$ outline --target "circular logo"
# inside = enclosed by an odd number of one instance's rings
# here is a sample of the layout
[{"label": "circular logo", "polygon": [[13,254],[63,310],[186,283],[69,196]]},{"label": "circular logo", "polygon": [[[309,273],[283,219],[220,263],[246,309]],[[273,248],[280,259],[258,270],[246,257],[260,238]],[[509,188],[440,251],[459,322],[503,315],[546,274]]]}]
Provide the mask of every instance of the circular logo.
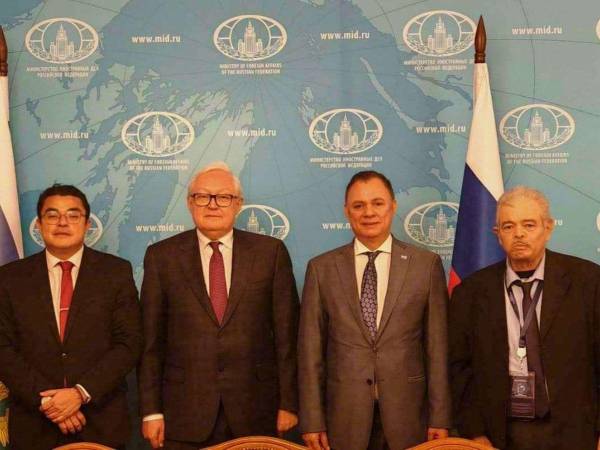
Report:
[{"label": "circular logo", "polygon": [[476,24],[467,16],[457,12],[444,10],[435,10],[420,14],[412,18],[404,27],[403,36],[404,41],[410,49],[420,54],[428,56],[451,56],[462,52],[473,46]]},{"label": "circular logo", "polygon": [[311,123],[309,129],[309,137],[316,146],[327,152],[337,154],[350,154],[359,153],[368,150],[379,142],[383,134],[383,127],[380,121],[370,113],[357,109],[334,109],[318,116]]},{"label": "circular logo", "polygon": [[544,104],[532,104],[513,109],[504,116],[499,125],[501,135],[506,142],[518,148],[525,150],[547,150],[557,147],[566,142],[572,137],[575,129],[575,123],[573,117],[565,111],[555,106]]},{"label": "circular logo", "polygon": [[[101,222],[97,216],[91,213],[89,219],[91,224],[87,231],[85,235],[84,242],[88,247],[91,247],[98,242],[102,235],[103,231],[103,226]],[[41,247],[45,247],[45,245],[40,232],[36,225],[37,217],[34,217],[29,226],[29,231],[30,235],[34,242]]]},{"label": "circular logo", "polygon": [[66,64],[78,62],[90,56],[98,48],[99,38],[97,33],[88,23],[72,18],[53,18],[37,23],[26,33],[25,43],[28,50],[33,56],[45,62],[57,64]]},{"label": "circular logo", "polygon": [[132,151],[150,157],[165,157],[174,155],[187,149],[193,142],[195,134],[192,124],[186,119],[176,114],[168,112],[146,112],[138,115],[126,122],[121,131],[121,137],[124,144]]},{"label": "circular logo", "polygon": [[419,243],[432,247],[451,247],[454,243],[459,204],[451,202],[431,202],[419,206],[413,209],[407,216],[404,223],[404,227],[407,234],[414,240]]},{"label": "circular logo", "polygon": [[269,58],[280,52],[284,47],[287,41],[287,33],[284,27],[274,19],[259,15],[241,15],[229,19],[220,24],[214,32],[213,37],[214,44],[219,51],[226,56],[241,61],[256,61]]},{"label": "circular logo", "polygon": [[290,223],[287,217],[280,211],[274,208],[263,205],[252,204],[248,205],[244,205],[237,217],[236,222],[237,227],[246,231],[261,234],[268,235],[283,240],[286,238],[290,230]]}]

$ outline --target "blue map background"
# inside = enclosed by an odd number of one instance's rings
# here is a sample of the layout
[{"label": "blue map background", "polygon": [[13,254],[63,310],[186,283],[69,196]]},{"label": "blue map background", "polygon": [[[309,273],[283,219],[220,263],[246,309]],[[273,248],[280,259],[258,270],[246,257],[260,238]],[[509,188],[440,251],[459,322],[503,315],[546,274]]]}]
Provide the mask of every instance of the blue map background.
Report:
[{"label": "blue map background", "polygon": [[[213,160],[225,160],[241,178],[246,203],[274,208],[286,216],[291,226],[285,241],[292,255],[297,282],[301,289],[307,260],[352,238],[342,210],[344,186],[357,168],[328,169],[310,160],[334,156],[319,149],[309,138],[308,127],[314,118],[332,109],[357,108],[376,116],[383,125],[383,138],[371,149],[355,156],[374,157],[371,168],[384,172],[392,181],[400,204],[393,232],[401,239],[420,246],[403,225],[410,212],[429,202],[458,202],[471,115],[472,48],[444,59],[468,60],[457,70],[416,69],[415,59],[437,60],[416,54],[403,40],[403,29],[412,18],[429,10],[457,11],[475,20],[483,14],[488,34],[487,52],[497,123],[509,111],[520,106],[541,103],[557,106],[571,115],[576,123],[573,137],[552,152],[569,153],[558,162],[535,162],[536,152],[523,152],[499,138],[506,187],[525,183],[543,190],[548,196],[558,225],[550,247],[600,262],[600,180],[597,175],[600,102],[597,75],[600,71],[600,39],[596,31],[600,15],[596,1],[563,2],[559,0],[443,1],[357,0],[260,0],[220,1],[104,0],[100,2],[77,0],[3,0],[0,17],[9,45],[10,110],[26,255],[41,250],[28,231],[39,192],[54,182],[73,183],[86,192],[103,231],[94,247],[130,259],[141,282],[144,250],[151,243],[193,226],[185,205],[186,186],[195,171]],[[280,53],[263,62],[281,63],[281,75],[223,75],[221,65],[238,63],[219,52],[213,44],[213,31],[223,22],[237,15],[266,15],[284,26],[289,41]],[[100,36],[98,49],[85,60],[72,65],[94,66],[87,75],[44,78],[31,68],[53,65],[34,58],[25,47],[25,34],[37,23],[50,18],[73,18],[89,24]],[[121,129],[130,118],[147,111],[170,111],[190,121],[197,137],[189,148],[167,159],[185,160],[185,170],[131,170],[132,161],[146,158],[129,150],[121,140]],[[262,129],[277,131],[275,136],[253,138],[230,136],[231,130]],[[132,36],[180,36],[180,42],[139,44]],[[365,39],[324,39],[322,33],[356,31],[370,35]],[[435,127],[457,125],[459,132],[419,132],[417,127]],[[87,138],[47,137],[65,131],[89,134]],[[548,27],[548,33],[518,34],[529,27]],[[440,251],[448,268],[452,245]],[[164,224],[163,232],[150,226]],[[523,153],[522,163],[513,163]]]}]

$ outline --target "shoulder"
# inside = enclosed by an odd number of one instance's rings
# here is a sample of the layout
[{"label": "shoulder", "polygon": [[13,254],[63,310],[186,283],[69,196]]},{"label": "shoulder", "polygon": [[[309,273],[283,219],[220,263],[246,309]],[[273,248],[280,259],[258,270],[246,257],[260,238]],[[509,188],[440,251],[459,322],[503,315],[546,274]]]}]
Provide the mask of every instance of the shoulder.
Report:
[{"label": "shoulder", "polygon": [[197,242],[197,235],[196,230],[195,228],[182,232],[175,235],[152,244],[147,249],[147,253],[155,253],[170,252],[175,251],[181,247],[192,242]]},{"label": "shoulder", "polygon": [[559,268],[576,276],[580,275],[585,277],[590,276],[600,276],[600,266],[594,262],[575,256],[548,250],[546,250],[546,271],[550,268]]},{"label": "shoulder", "polygon": [[324,264],[328,264],[333,261],[340,256],[344,257],[353,256],[353,244],[352,242],[333,249],[320,254],[314,257],[309,260],[308,264],[312,266],[320,266]]},{"label": "shoulder", "polygon": [[122,270],[131,267],[131,263],[128,260],[113,254],[108,253],[99,251],[89,247],[85,247],[83,256],[82,261],[82,265],[90,263],[97,265],[101,265],[116,269],[117,270]]},{"label": "shoulder", "polygon": [[473,290],[477,291],[481,289],[487,289],[493,285],[494,281],[503,276],[506,265],[506,260],[502,260],[481,269],[464,278],[458,286],[454,289],[453,294],[464,290]]},{"label": "shoulder", "polygon": [[284,242],[280,239],[274,237],[256,233],[249,232],[235,228],[234,229],[234,239],[233,244],[235,249],[236,244],[242,244],[246,246],[258,247],[264,250],[271,249],[285,248]]},{"label": "shoulder", "polygon": [[393,237],[392,252],[400,252],[409,255],[413,258],[419,259],[430,262],[434,260],[440,260],[439,255],[431,251],[405,242]]},{"label": "shoulder", "polygon": [[42,251],[27,257],[10,262],[4,265],[0,266],[0,277],[12,277],[17,276],[20,274],[27,274],[31,273],[31,268],[36,265],[41,265],[46,264],[45,253],[46,252]]}]

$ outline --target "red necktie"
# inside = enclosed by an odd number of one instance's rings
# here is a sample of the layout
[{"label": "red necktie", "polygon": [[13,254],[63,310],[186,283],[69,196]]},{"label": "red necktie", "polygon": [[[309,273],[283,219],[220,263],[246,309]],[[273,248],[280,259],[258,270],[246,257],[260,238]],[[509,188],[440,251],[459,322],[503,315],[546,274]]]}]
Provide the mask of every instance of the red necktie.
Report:
[{"label": "red necktie", "polygon": [[61,341],[63,340],[69,313],[73,292],[73,285],[71,272],[74,265],[71,261],[63,261],[58,263],[61,267],[62,271],[59,314],[60,334]]},{"label": "red necktie", "polygon": [[213,251],[209,264],[209,273],[210,297],[211,303],[219,324],[221,324],[224,316],[227,304],[227,290],[224,265],[223,256],[219,249],[220,242],[218,241],[208,243]]}]

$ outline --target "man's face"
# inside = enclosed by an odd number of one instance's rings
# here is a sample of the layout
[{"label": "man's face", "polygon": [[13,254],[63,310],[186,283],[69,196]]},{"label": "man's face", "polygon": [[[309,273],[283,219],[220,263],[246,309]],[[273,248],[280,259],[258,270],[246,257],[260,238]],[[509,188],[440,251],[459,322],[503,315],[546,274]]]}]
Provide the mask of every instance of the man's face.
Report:
[{"label": "man's face", "polygon": [[79,250],[84,243],[85,234],[90,225],[89,221],[85,217],[85,209],[81,200],[74,196],[68,196],[54,195],[48,197],[43,203],[41,211],[41,220],[39,217],[36,223],[46,247],[50,253],[62,259],[66,259]]},{"label": "man's face", "polygon": [[209,204],[205,206],[198,206],[194,203],[194,199],[188,194],[188,208],[199,231],[211,240],[215,240],[220,238],[229,232],[233,227],[234,221],[242,206],[242,200],[239,196],[232,176],[225,171],[216,169],[204,173],[197,177],[190,189],[190,194],[225,194],[235,196],[230,205],[225,207],[218,206],[215,198],[211,198]]},{"label": "man's face", "polygon": [[345,214],[349,221],[356,238],[366,245],[370,248],[375,249],[385,241],[391,231],[392,221],[397,209],[396,201],[392,197],[381,180],[377,178],[373,178],[365,182],[359,181],[352,185],[347,196],[345,208]]},{"label": "man's face", "polygon": [[550,238],[555,223],[550,219],[543,220],[543,210],[537,202],[531,199],[520,197],[501,207],[498,213],[498,225],[494,228],[500,244],[506,253],[512,267],[518,270],[531,270],[536,268],[543,256],[546,244]]}]

